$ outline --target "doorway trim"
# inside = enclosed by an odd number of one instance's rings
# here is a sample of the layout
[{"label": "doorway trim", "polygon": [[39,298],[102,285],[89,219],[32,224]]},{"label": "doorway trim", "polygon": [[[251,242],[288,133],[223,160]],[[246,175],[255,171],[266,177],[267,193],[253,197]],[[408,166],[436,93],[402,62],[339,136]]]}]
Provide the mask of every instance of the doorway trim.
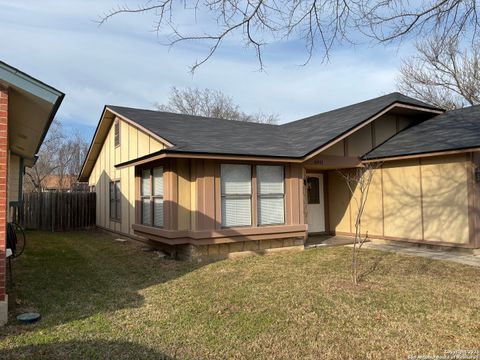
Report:
[{"label": "doorway trim", "polygon": [[324,172],[306,172],[306,179],[305,183],[307,187],[305,194],[305,201],[307,206],[305,207],[306,211],[305,218],[307,224],[309,224],[309,219],[310,205],[308,199],[308,179],[313,177],[320,178],[322,182],[321,187],[319,183],[319,205],[323,207],[320,208],[323,210],[323,230],[317,229],[313,231],[308,230],[308,235],[323,234],[328,233],[329,223],[328,208],[327,204],[328,200],[327,191],[327,185],[328,181],[327,176],[328,174]]}]

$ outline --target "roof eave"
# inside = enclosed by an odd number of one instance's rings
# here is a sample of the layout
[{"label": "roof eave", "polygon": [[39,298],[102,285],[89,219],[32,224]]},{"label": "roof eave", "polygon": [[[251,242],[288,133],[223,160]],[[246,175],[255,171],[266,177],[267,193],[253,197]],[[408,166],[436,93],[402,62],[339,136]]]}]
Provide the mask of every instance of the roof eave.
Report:
[{"label": "roof eave", "polygon": [[26,92],[53,105],[47,119],[44,129],[36,148],[35,153],[36,155],[38,153],[42,144],[58,110],[65,96],[64,93],[49,85],[16,68],[9,65],[2,61],[0,61],[0,79],[14,87],[21,89]]},{"label": "roof eave", "polygon": [[277,162],[286,162],[299,163],[303,162],[302,157],[291,157],[268,155],[254,155],[238,154],[224,153],[202,152],[185,151],[166,149],[161,149],[163,150],[115,165],[115,168],[120,169],[128,167],[141,165],[165,158],[190,158],[224,160],[237,161],[235,160],[254,161]]},{"label": "roof eave", "polygon": [[394,155],[388,155],[373,157],[367,157],[368,154],[364,155],[361,159],[364,163],[384,161],[390,161],[406,159],[413,158],[428,157],[454,154],[471,152],[476,151],[480,151],[480,145],[473,147],[461,147],[452,149],[448,149],[433,151],[423,151],[411,153],[398,154]]}]

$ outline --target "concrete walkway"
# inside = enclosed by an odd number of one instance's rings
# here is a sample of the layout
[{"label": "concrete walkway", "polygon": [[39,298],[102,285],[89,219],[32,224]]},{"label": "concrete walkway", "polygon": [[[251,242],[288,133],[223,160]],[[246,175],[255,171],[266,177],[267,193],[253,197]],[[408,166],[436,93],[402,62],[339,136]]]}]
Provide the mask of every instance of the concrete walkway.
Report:
[{"label": "concrete walkway", "polygon": [[362,248],[374,250],[393,252],[407,255],[424,257],[430,259],[451,261],[466,265],[480,267],[480,255],[475,255],[452,250],[435,250],[423,248],[415,246],[385,244],[373,243],[365,243]]},{"label": "concrete walkway", "polygon": [[354,240],[352,237],[347,237],[327,235],[312,235],[308,237],[308,238],[305,244],[305,249],[317,248],[322,247],[341,246],[346,245],[353,244]]}]

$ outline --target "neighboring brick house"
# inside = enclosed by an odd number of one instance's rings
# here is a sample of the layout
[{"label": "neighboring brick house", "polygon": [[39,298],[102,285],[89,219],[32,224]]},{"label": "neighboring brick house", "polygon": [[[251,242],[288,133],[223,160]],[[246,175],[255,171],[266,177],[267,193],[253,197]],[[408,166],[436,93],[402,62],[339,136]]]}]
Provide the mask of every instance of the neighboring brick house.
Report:
[{"label": "neighboring brick house", "polygon": [[8,317],[8,298],[6,292],[6,226],[10,216],[11,206],[15,206],[22,198],[23,175],[25,166],[33,166],[36,160],[36,155],[55,115],[63,99],[64,94],[32,77],[0,61],[0,324],[5,324]]},{"label": "neighboring brick house", "polygon": [[81,190],[86,191],[88,190],[88,185],[84,184],[78,183],[78,175],[65,175],[61,176],[56,174],[50,174],[45,177],[41,182],[41,189],[36,189],[32,181],[26,181],[24,185],[24,191],[27,192],[41,191],[44,192],[62,192],[77,191]]}]

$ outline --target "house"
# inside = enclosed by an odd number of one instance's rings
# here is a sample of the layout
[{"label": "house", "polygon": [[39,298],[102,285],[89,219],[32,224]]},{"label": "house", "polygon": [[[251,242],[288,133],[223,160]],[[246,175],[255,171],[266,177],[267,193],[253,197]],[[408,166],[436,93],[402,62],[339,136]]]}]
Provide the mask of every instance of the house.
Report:
[{"label": "house", "polygon": [[282,125],[257,124],[106,105],[102,114],[80,176],[80,181],[87,181],[97,194],[97,226],[114,232],[154,241],[180,258],[222,257],[245,251],[261,253],[288,250],[302,250],[307,237],[319,233],[353,235],[356,206],[339,170],[352,169],[368,162],[382,163],[375,171],[362,221],[371,239],[408,242],[471,249],[480,248],[480,169],[480,106],[447,112],[397,92]]},{"label": "house", "polygon": [[59,192],[82,191],[88,191],[87,186],[84,186],[84,184],[78,183],[78,175],[73,175],[67,174],[61,175],[55,174],[51,174],[46,176],[41,182],[41,189],[36,188],[32,181],[26,181],[24,185],[24,191],[29,192],[37,191],[50,192]]},{"label": "house", "polygon": [[8,316],[8,297],[6,293],[6,225],[11,219],[15,210],[22,198],[23,176],[25,167],[33,166],[36,160],[36,156],[57,111],[64,97],[64,94],[15,68],[1,61],[0,64],[0,214],[0,325],[6,324]]}]

